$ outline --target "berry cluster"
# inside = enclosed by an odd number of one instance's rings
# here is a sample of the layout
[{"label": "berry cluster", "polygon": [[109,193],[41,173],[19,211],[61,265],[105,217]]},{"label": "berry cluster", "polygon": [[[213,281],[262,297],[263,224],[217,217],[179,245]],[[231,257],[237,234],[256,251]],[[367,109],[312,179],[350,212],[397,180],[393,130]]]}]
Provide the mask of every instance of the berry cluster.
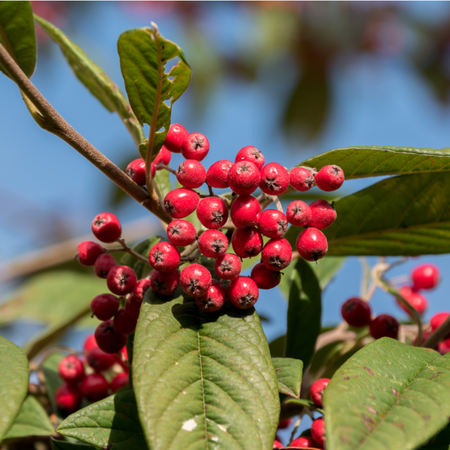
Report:
[{"label": "berry cluster", "polygon": [[128,367],[121,357],[127,361],[127,354],[125,346],[120,350],[122,357],[103,352],[97,345],[94,335],[90,335],[86,340],[84,344],[83,355],[79,357],[71,354],[63,358],[58,367],[58,371],[61,378],[64,382],[57,390],[55,396],[55,401],[59,409],[69,414],[78,410],[81,406],[82,399],[92,402],[96,402],[121,389],[129,384]]}]

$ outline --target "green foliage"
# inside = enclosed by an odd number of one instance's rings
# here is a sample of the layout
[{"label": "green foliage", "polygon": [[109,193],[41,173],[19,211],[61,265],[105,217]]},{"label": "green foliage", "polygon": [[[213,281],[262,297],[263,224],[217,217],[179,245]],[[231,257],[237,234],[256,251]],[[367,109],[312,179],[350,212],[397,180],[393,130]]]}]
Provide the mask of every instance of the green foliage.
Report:
[{"label": "green foliage", "polygon": [[56,404],[55,397],[56,392],[59,387],[63,384],[63,381],[59,375],[58,370],[58,365],[65,355],[58,353],[53,353],[46,358],[42,365],[42,370],[44,374],[45,380],[45,385],[52,408],[52,410],[57,416],[60,421],[66,414],[59,410]]},{"label": "green foliage", "polygon": [[312,401],[305,399],[289,399],[285,402],[288,404],[293,404],[303,406],[311,410],[314,410],[324,414],[324,410],[323,409],[316,406]]},{"label": "green foliage", "polygon": [[272,358],[272,362],[274,366],[277,375],[279,392],[296,398],[300,397],[303,367],[303,362],[292,358]]},{"label": "green foliage", "polygon": [[53,440],[52,438],[51,442],[51,446],[52,450],[92,450],[96,448],[92,446],[84,444],[81,444],[63,441],[57,440]]}]

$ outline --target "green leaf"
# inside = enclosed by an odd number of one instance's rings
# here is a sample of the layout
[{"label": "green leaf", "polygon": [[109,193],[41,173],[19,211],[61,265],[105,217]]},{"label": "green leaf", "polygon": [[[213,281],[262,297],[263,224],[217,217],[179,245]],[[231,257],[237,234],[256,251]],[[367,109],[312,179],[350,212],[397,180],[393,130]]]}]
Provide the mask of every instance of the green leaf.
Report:
[{"label": "green leaf", "polygon": [[8,431],[4,438],[7,439],[12,439],[23,438],[29,436],[46,436],[53,435],[55,431],[50,421],[46,412],[40,402],[34,396],[28,396],[23,403],[19,413],[11,427]]},{"label": "green leaf", "polygon": [[116,394],[82,409],[68,417],[65,421],[61,423],[57,430],[62,435],[74,438],[98,448],[111,448],[109,446],[116,450],[123,450],[134,449],[138,450],[147,448],[145,442],[138,416],[136,408],[136,402],[134,394],[132,390],[127,390]]},{"label": "green leaf", "polygon": [[68,63],[76,76],[84,85],[102,104],[108,111],[117,113],[132,136],[136,144],[139,145],[145,137],[144,133],[124,95],[118,87],[104,72],[101,68],[88,58],[81,48],[68,39],[66,35],[59,29],[39,16],[33,15],[36,21],[59,46]]},{"label": "green leaf", "polygon": [[[118,49],[122,72],[128,97],[132,108],[141,125],[145,123],[151,126],[149,144],[152,151],[152,161],[163,144],[169,128],[173,103],[182,95],[187,88],[190,80],[191,71],[183,52],[176,44],[163,38],[159,33],[156,25],[152,24],[154,28],[138,28],[127,31],[121,34],[118,41]],[[179,62],[166,74],[165,67],[170,60],[179,57]],[[145,160],[147,150],[144,146],[141,150],[141,155]],[[170,100],[170,106],[165,103]],[[168,77],[173,77],[171,81]]]},{"label": "green leaf", "polygon": [[[35,70],[36,62],[36,37],[31,6],[30,1],[0,1],[0,41],[8,52],[16,61],[25,74],[30,78]],[[0,63],[0,70],[7,74],[5,70]]]},{"label": "green leaf", "polygon": [[27,394],[29,377],[28,361],[24,353],[15,344],[0,336],[0,431],[0,442],[14,421]]},{"label": "green leaf", "polygon": [[289,404],[294,404],[307,407],[308,408],[312,410],[315,410],[323,414],[324,410],[316,406],[312,401],[305,399],[290,399],[285,402]]},{"label": "green leaf", "polygon": [[270,449],[276,432],[280,409],[277,379],[264,333],[255,309],[239,310],[228,304],[217,313],[203,313],[196,306],[192,298],[184,298],[180,294],[164,299],[147,290],[146,301],[142,306],[134,341],[133,384],[136,394],[139,414],[148,446],[153,450],[182,450],[190,448],[205,449],[210,448],[231,450],[260,449]]},{"label": "green leaf", "polygon": [[171,191],[173,190],[170,179],[170,175],[168,171],[166,170],[157,170],[155,176],[153,180],[160,194],[160,197],[164,199],[167,194]]},{"label": "green leaf", "polygon": [[67,415],[58,409],[56,404],[55,397],[57,389],[64,383],[58,372],[58,365],[65,355],[58,353],[53,353],[47,358],[46,358],[42,365],[42,369],[44,374],[45,380],[45,385],[52,408],[52,410],[57,416],[60,420]]},{"label": "green leaf", "polygon": [[283,335],[273,340],[269,345],[270,352],[273,358],[278,357],[284,357],[285,355],[286,341],[286,335]]},{"label": "green leaf", "polygon": [[[136,274],[138,279],[143,278],[149,271],[151,267],[129,254],[127,252],[121,259],[120,264],[125,265],[130,267],[134,270]],[[134,251],[147,258],[152,247],[162,239],[160,236],[153,236],[141,242],[132,248]]]},{"label": "green leaf", "polygon": [[63,441],[51,439],[51,444],[52,450],[92,450],[96,448],[92,446],[84,444],[81,444]]},{"label": "green leaf", "polygon": [[379,176],[401,174],[410,174],[417,173],[450,171],[450,149],[444,149],[438,150],[425,148],[397,147],[358,146],[354,147],[339,148],[314,157],[307,160],[299,165],[313,167],[318,170],[326,165],[337,165],[343,169],[346,179],[362,178],[373,176]]},{"label": "green leaf", "polygon": [[414,449],[426,442],[447,425],[450,414],[450,355],[442,356],[432,350],[408,346],[392,339],[382,338],[364,347],[344,364],[335,374],[324,392],[324,405],[326,412],[326,424],[327,446],[328,450],[380,449],[405,450]]},{"label": "green leaf", "polygon": [[277,375],[279,392],[298,399],[300,396],[301,385],[303,369],[303,362],[299,360],[291,358],[272,358],[272,362],[274,366]]},{"label": "green leaf", "polygon": [[321,290],[318,281],[309,263],[299,258],[295,265],[289,293],[289,302],[287,320],[286,357],[294,358],[303,361],[304,368],[308,365],[314,352],[315,344],[321,328]]}]

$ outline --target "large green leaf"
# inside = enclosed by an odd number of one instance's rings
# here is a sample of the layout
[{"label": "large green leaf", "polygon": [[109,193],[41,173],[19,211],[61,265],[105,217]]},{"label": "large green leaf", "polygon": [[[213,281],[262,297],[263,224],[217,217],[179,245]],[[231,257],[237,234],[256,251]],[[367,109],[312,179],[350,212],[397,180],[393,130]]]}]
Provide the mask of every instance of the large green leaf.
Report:
[{"label": "large green leaf", "polygon": [[447,425],[450,414],[450,355],[442,356],[432,350],[408,346],[390,338],[382,338],[363,348],[346,362],[335,374],[324,392],[324,404],[326,412],[326,425],[327,449],[332,450],[395,450],[406,450],[418,448]]},{"label": "large green leaf", "polygon": [[271,358],[277,375],[279,392],[298,399],[300,396],[303,368],[303,362],[299,360],[291,358],[281,358]]},{"label": "large green leaf", "polygon": [[[143,278],[149,271],[152,268],[132,255],[127,253],[121,258],[120,265],[126,265],[132,268],[135,272],[138,278],[139,279]],[[147,258],[152,247],[162,239],[160,236],[153,236],[141,242],[132,248],[134,251]]]},{"label": "large green leaf", "polygon": [[148,445],[152,450],[219,449],[233,450],[256,449],[267,450],[271,449],[278,422],[279,408],[278,383],[266,340],[255,309],[239,310],[228,304],[217,313],[203,313],[196,306],[194,301],[179,294],[165,299],[148,291],[146,301],[142,307],[135,336],[133,366],[133,383],[136,394],[139,414]]},{"label": "large green leaf", "polygon": [[0,336],[0,431],[0,442],[14,421],[27,394],[29,377],[28,365],[28,361],[24,353],[15,344]]},{"label": "large green leaf", "polygon": [[[182,49],[172,42],[163,38],[153,23],[153,28],[137,28],[122,33],[118,41],[118,50],[120,58],[121,68],[131,106],[141,125],[145,123],[150,125],[149,145],[152,150],[152,161],[160,149],[166,137],[170,125],[172,104],[182,95],[187,88],[190,80],[191,71]],[[179,58],[179,62],[166,74],[165,65],[174,58]],[[142,158],[146,159],[146,150],[144,146],[140,150]],[[170,105],[166,104],[170,99]]]},{"label": "large green leaf", "polygon": [[[16,61],[25,74],[30,78],[33,74],[36,64],[36,37],[31,6],[30,1],[0,1],[0,41],[8,52]],[[4,69],[0,62],[0,70],[6,73]]]},{"label": "large green leaf", "polygon": [[135,396],[132,390],[127,390],[116,394],[82,409],[68,417],[65,421],[61,423],[57,430],[60,434],[77,439],[81,441],[92,445],[97,448],[112,448],[118,450],[126,450],[130,449],[143,450],[147,449],[137,413]]}]

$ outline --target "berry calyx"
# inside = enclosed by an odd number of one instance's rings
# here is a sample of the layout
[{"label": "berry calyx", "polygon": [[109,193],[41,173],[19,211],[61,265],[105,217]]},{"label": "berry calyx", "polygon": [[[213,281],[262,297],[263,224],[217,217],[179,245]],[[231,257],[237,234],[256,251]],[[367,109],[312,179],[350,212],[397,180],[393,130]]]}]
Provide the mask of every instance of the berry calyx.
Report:
[{"label": "berry calyx", "polygon": [[102,242],[106,243],[110,243],[115,241],[120,238],[122,231],[120,223],[117,217],[110,213],[106,212],[97,215],[94,219],[91,226],[92,231],[95,237]]},{"label": "berry calyx", "polygon": [[311,428],[311,433],[312,437],[320,446],[324,447],[326,442],[325,431],[325,422],[323,417],[321,417],[313,421]]},{"label": "berry calyx", "polygon": [[104,253],[100,255],[99,255],[95,262],[94,267],[95,274],[100,278],[105,279],[106,279],[110,269],[116,265],[117,265],[115,260],[113,256],[109,254],[105,253]]},{"label": "berry calyx", "polygon": [[232,279],[227,288],[227,294],[230,301],[234,306],[240,309],[247,309],[252,307],[257,301],[259,297],[259,291],[255,281],[248,277],[239,276],[239,277]]},{"label": "berry calyx", "polygon": [[216,258],[222,255],[227,251],[228,247],[228,240],[226,236],[221,232],[217,230],[207,230],[199,236],[198,243],[199,249],[202,254],[208,257]]},{"label": "berry calyx", "polygon": [[278,238],[283,236],[286,231],[288,226],[288,222],[287,218],[284,213],[278,210],[274,209],[267,209],[260,214],[258,228],[262,235],[272,238]]},{"label": "berry calyx", "polygon": [[257,263],[253,268],[250,277],[254,280],[257,285],[259,289],[265,289],[263,290],[271,289],[279,285],[281,279],[281,275],[279,271],[270,270],[262,263]]},{"label": "berry calyx", "polygon": [[260,170],[264,165],[265,159],[263,155],[256,147],[250,146],[245,146],[238,152],[235,158],[235,163],[242,161],[247,161],[251,162]]},{"label": "berry calyx", "polygon": [[88,351],[86,356],[86,360],[89,366],[96,372],[102,372],[107,370],[114,365],[116,358],[115,354],[104,353],[100,348],[96,347]]},{"label": "berry calyx", "polygon": [[262,262],[267,269],[274,271],[280,271],[287,267],[290,263],[292,259],[292,249],[290,243],[284,238],[271,238],[266,244],[263,248],[261,258]]},{"label": "berry calyx", "polygon": [[152,267],[156,270],[160,272],[171,272],[177,269],[180,264],[181,260],[179,249],[169,242],[162,241],[154,245],[151,249],[149,253],[149,261]]},{"label": "berry calyx", "polygon": [[191,244],[195,241],[196,237],[196,231],[194,226],[192,223],[185,220],[174,220],[169,223],[167,230],[167,234],[169,241],[173,244],[177,246],[186,246]]},{"label": "berry calyx", "polygon": [[111,389],[114,393],[121,389],[122,389],[129,385],[129,377],[128,373],[119,373],[112,379],[111,384]]},{"label": "berry calyx", "polygon": [[187,188],[178,188],[171,191],[165,196],[164,203],[164,207],[169,216],[173,218],[182,218],[186,217],[196,210],[199,200],[199,196],[197,192],[191,189]]},{"label": "berry calyx", "polygon": [[126,343],[126,336],[123,334],[115,330],[113,324],[113,320],[110,319],[99,324],[95,331],[95,339],[97,344],[100,349],[106,353],[116,353],[122,349]]},{"label": "berry calyx", "polygon": [[115,266],[111,268],[106,279],[107,285],[109,290],[113,293],[117,295],[124,295],[130,293],[133,289],[137,282],[137,277],[133,269],[127,266]]},{"label": "berry calyx", "polygon": [[119,309],[120,305],[119,299],[115,296],[111,294],[106,293],[97,296],[92,300],[90,305],[92,313],[97,318],[102,321],[111,319],[115,315]]},{"label": "berry calyx", "polygon": [[181,151],[184,157],[184,158],[193,160],[202,161],[207,155],[209,151],[210,147],[209,141],[203,134],[195,132],[188,135],[183,141],[181,147]]},{"label": "berry calyx", "polygon": [[344,302],[341,308],[341,313],[344,320],[351,326],[359,328],[369,325],[371,320],[371,309],[369,304],[361,299],[357,297],[352,297]]},{"label": "berry calyx", "polygon": [[206,197],[198,203],[197,211],[197,216],[202,225],[207,228],[214,229],[218,229],[222,227],[226,222],[228,218],[228,210],[227,206],[223,200],[217,197]]},{"label": "berry calyx", "polygon": [[325,200],[316,200],[309,205],[311,212],[311,218],[309,222],[308,221],[308,226],[320,229],[324,229],[330,226],[336,220],[337,214],[333,206]]},{"label": "berry calyx", "polygon": [[86,399],[90,402],[96,402],[105,398],[108,396],[108,392],[109,384],[104,376],[100,374],[95,373],[85,377],[80,386],[80,393],[82,397]]},{"label": "berry calyx", "polygon": [[372,321],[370,325],[370,334],[374,339],[378,339],[384,337],[389,337],[394,339],[398,339],[399,324],[397,320],[393,317],[389,315],[385,314],[381,314]]},{"label": "berry calyx", "polygon": [[290,170],[289,174],[290,178],[290,183],[291,187],[298,191],[305,192],[312,188],[314,185],[314,177],[312,172],[302,167],[295,167]]},{"label": "berry calyx", "polygon": [[[153,161],[153,163],[155,166],[159,164],[169,165],[169,164],[171,160],[171,152],[163,145],[161,149]],[[155,170],[163,170],[163,168],[158,168]]]},{"label": "berry calyx", "polygon": [[261,209],[260,204],[254,196],[250,195],[246,195],[244,196],[240,196],[236,198],[232,205],[230,213],[233,224],[237,227],[255,226],[259,224]]},{"label": "berry calyx", "polygon": [[241,261],[237,255],[229,253],[227,253],[215,259],[215,270],[218,276],[223,279],[228,280],[235,278],[240,274],[242,265]]},{"label": "berry calyx", "polygon": [[164,146],[168,150],[173,153],[181,153],[181,146],[184,139],[188,136],[188,132],[182,125],[178,124],[171,124],[164,142]]},{"label": "berry calyx", "polygon": [[137,318],[133,317],[127,312],[125,308],[123,308],[118,311],[114,317],[113,324],[115,330],[120,333],[128,335],[134,332],[136,327],[137,322]]},{"label": "berry calyx", "polygon": [[140,186],[145,186],[146,184],[145,165],[145,161],[141,157],[130,162],[126,168],[126,172],[129,177]]},{"label": "berry calyx", "polygon": [[232,191],[239,195],[249,195],[257,189],[260,183],[261,177],[260,172],[256,165],[248,161],[239,161],[230,168],[228,174],[228,184]]},{"label": "berry calyx", "polygon": [[57,390],[55,394],[55,401],[58,408],[65,412],[70,414],[76,412],[80,408],[81,404],[81,396],[76,388],[67,384],[62,384]]},{"label": "berry calyx", "polygon": [[211,285],[212,279],[211,275],[208,269],[201,265],[196,263],[189,265],[182,270],[180,276],[180,285],[184,292],[189,295],[195,297],[202,296],[206,294],[208,290]]},{"label": "berry calyx", "polygon": [[79,263],[85,266],[93,266],[99,256],[105,252],[105,249],[99,244],[95,242],[91,241],[85,241],[80,243],[77,247],[77,258]]},{"label": "berry calyx", "polygon": [[323,407],[323,393],[325,389],[330,381],[330,379],[326,378],[322,378],[316,381],[315,381],[311,387],[310,392],[311,398],[316,406],[321,407],[319,408]]},{"label": "berry calyx", "polygon": [[138,303],[142,303],[146,292],[150,287],[151,284],[149,279],[143,279],[138,281],[133,289],[133,297],[134,301]]},{"label": "berry calyx", "polygon": [[292,441],[290,447],[294,447],[307,448],[311,447],[313,448],[317,448],[318,444],[310,437],[306,436],[302,436]]},{"label": "berry calyx", "polygon": [[315,182],[318,188],[322,190],[327,192],[332,191],[339,189],[342,185],[345,178],[343,170],[339,166],[333,165],[328,165],[321,168],[315,177]]},{"label": "berry calyx", "polygon": [[211,281],[211,285],[203,296],[195,297],[195,303],[199,309],[205,312],[214,312],[222,308],[225,302],[226,296],[226,291],[222,284],[215,280]]},{"label": "berry calyx", "polygon": [[231,161],[225,160],[219,160],[210,167],[207,172],[206,176],[206,180],[208,185],[214,188],[224,189],[229,187],[228,180],[228,173],[233,164]]},{"label": "berry calyx", "polygon": [[434,265],[430,264],[424,264],[415,268],[412,273],[411,276],[413,283],[413,288],[416,290],[426,290],[435,288],[439,284],[440,274],[439,268]]},{"label": "berry calyx", "polygon": [[311,219],[312,213],[308,205],[304,202],[300,200],[296,200],[291,202],[286,209],[286,214],[287,220],[291,225],[302,227],[307,225]]},{"label": "berry calyx", "polygon": [[[426,310],[428,306],[428,302],[426,298],[420,293],[415,291],[409,286],[404,286],[399,289],[400,295],[412,306],[413,306],[421,316]],[[411,314],[406,307],[397,299],[396,300],[398,305],[408,314]]]},{"label": "berry calyx", "polygon": [[203,185],[206,179],[206,171],[203,165],[199,162],[195,160],[191,159],[183,162],[179,165],[176,171],[176,176],[179,183],[185,187],[190,188],[197,188]]},{"label": "berry calyx", "polygon": [[289,185],[289,174],[284,167],[277,163],[269,163],[261,169],[261,176],[260,187],[263,192],[269,195],[274,195],[278,196],[284,193],[288,189]]},{"label": "berry calyx", "polygon": [[180,274],[179,270],[175,270],[170,272],[160,272],[155,270],[152,274],[150,280],[151,288],[156,292],[163,295],[172,295],[176,290],[179,284]]},{"label": "berry calyx", "polygon": [[247,258],[251,257],[256,256],[261,252],[263,245],[263,240],[260,232],[254,227],[246,227],[244,228],[236,228],[233,233],[231,241],[233,249],[237,255],[243,258]]},{"label": "berry calyx", "polygon": [[61,360],[58,366],[58,372],[61,378],[69,384],[73,385],[81,381],[85,376],[85,372],[83,363],[77,356],[73,355],[68,355]]},{"label": "berry calyx", "polygon": [[328,249],[328,245],[327,240],[324,234],[319,230],[315,228],[308,228],[300,233],[298,237],[296,242],[296,246],[297,250],[302,258],[308,261],[316,261],[322,258],[327,253]]}]

